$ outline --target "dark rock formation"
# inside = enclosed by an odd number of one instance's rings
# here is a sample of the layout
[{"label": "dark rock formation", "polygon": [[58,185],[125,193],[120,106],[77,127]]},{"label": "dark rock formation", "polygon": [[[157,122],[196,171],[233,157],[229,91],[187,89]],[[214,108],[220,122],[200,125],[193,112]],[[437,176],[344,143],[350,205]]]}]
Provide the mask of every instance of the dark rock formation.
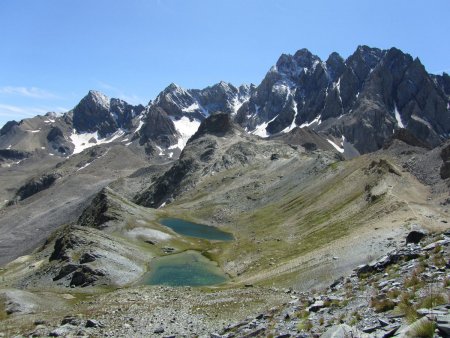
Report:
[{"label": "dark rock formation", "polygon": [[11,160],[22,160],[29,157],[31,154],[27,152],[15,150],[13,149],[0,149],[0,161]]},{"label": "dark rock formation", "polygon": [[96,91],[91,90],[79,103],[73,110],[73,127],[79,132],[98,132],[100,137],[104,137],[118,130],[119,128],[128,129],[132,127],[132,119],[141,113],[144,109],[143,105],[133,106],[120,99],[110,99],[101,93]]},{"label": "dark rock formation", "polygon": [[388,149],[392,145],[394,140],[399,140],[407,144],[412,146],[425,148],[427,149],[431,149],[431,146],[423,141],[420,140],[416,137],[409,131],[406,129],[397,129],[392,136],[383,146],[384,149]]},{"label": "dark rock formation", "polygon": [[14,120],[10,121],[8,121],[0,130],[0,136],[5,135],[16,126],[17,126],[20,124]]},{"label": "dark rock formation", "polygon": [[441,157],[444,163],[442,165],[440,169],[440,175],[442,179],[446,179],[450,177],[450,144],[449,144],[441,150]]},{"label": "dark rock formation", "polygon": [[174,123],[163,109],[157,106],[150,106],[146,108],[145,116],[143,119],[144,124],[139,132],[139,144],[141,145],[148,144],[149,141],[153,142],[158,145],[165,148],[177,143],[178,132],[176,131]]},{"label": "dark rock formation", "polygon": [[60,176],[59,174],[55,173],[47,174],[42,176],[32,179],[26,183],[26,184],[19,188],[16,194],[16,198],[19,200],[23,200],[39,192],[49,188]]},{"label": "dark rock formation", "polygon": [[426,233],[422,231],[414,230],[408,234],[406,238],[406,242],[407,244],[410,243],[418,244],[426,235]]},{"label": "dark rock formation", "polygon": [[108,192],[107,188],[103,188],[97,195],[86,209],[82,213],[78,220],[78,224],[82,226],[87,226],[101,229],[105,227],[104,224],[109,221],[117,218],[113,213],[114,211],[114,203],[108,199]]},{"label": "dark rock formation", "polygon": [[229,114],[225,113],[217,113],[212,115],[207,119],[203,121],[203,122],[199,127],[197,131],[191,138],[191,140],[197,139],[204,135],[208,134],[220,137],[231,134],[238,126],[232,122],[232,118]]}]

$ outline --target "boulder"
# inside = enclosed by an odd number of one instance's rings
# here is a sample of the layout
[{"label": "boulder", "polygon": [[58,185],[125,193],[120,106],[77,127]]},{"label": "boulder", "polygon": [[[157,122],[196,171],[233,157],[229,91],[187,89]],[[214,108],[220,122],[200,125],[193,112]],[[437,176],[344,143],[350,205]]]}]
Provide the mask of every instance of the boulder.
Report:
[{"label": "boulder", "polygon": [[339,325],[335,325],[329,328],[325,333],[320,336],[322,338],[340,338],[357,337],[361,337],[361,332],[355,328],[347,325],[345,324],[341,324]]},{"label": "boulder", "polygon": [[407,244],[410,243],[418,244],[427,234],[425,231],[421,230],[413,230],[408,234],[406,238],[406,242]]}]

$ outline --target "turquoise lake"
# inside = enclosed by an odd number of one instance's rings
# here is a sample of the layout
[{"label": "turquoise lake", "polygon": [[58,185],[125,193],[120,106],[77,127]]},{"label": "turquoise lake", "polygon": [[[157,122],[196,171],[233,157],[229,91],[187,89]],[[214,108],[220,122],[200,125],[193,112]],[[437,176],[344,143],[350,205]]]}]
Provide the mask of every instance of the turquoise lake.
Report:
[{"label": "turquoise lake", "polygon": [[181,219],[173,218],[165,218],[160,220],[160,223],[165,226],[170,228],[179,234],[186,236],[199,238],[211,240],[230,241],[234,239],[233,235],[230,233],[222,231],[215,227],[206,225],[189,222]]},{"label": "turquoise lake", "polygon": [[150,263],[150,272],[144,278],[144,283],[151,285],[186,286],[202,286],[220,284],[228,281],[227,275],[223,273],[216,263],[208,259],[196,251],[191,250],[180,253],[156,258]]}]

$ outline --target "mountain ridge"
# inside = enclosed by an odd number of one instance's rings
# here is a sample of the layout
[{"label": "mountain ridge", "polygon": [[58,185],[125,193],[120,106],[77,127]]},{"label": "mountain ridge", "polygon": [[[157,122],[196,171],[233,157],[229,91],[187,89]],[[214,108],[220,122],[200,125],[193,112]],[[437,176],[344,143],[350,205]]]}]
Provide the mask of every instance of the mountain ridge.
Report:
[{"label": "mountain ridge", "polygon": [[[416,138],[430,147],[435,147],[450,137],[450,78],[448,74],[436,75],[427,73],[420,60],[394,47],[384,50],[361,45],[346,60],[334,51],[324,61],[304,47],[293,54],[282,54],[266,74],[259,85],[242,85],[238,87],[223,81],[202,89],[185,89],[172,82],[147,105],[131,105],[122,100],[109,97],[93,89],[70,111],[58,117],[51,115],[24,120],[7,122],[0,130],[0,148],[27,151],[45,150],[52,155],[65,156],[101,142],[122,142],[127,146],[131,144],[141,147],[148,156],[178,157],[187,140],[206,117],[217,112],[226,112],[248,132],[263,137],[286,133],[297,127],[313,129],[326,139],[341,139],[352,146],[353,154],[361,154],[378,150],[390,139],[395,130],[406,129]],[[48,133],[48,140],[40,136],[41,132]],[[82,148],[75,146],[84,143]]]}]

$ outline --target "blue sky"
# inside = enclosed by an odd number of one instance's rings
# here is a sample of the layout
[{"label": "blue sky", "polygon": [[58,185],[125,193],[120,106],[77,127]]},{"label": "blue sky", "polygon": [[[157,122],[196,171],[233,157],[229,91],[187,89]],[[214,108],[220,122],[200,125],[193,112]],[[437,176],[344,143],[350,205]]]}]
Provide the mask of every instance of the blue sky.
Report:
[{"label": "blue sky", "polygon": [[435,73],[450,72],[450,44],[447,39],[450,32],[450,0],[421,1],[407,0],[312,1],[288,0],[283,1],[247,0],[129,0],[125,1],[101,0],[0,0],[0,13],[1,48],[0,57],[0,126],[10,119],[20,119],[49,111],[64,111],[72,109],[89,89],[97,89],[112,97],[120,97],[132,103],[146,103],[173,81],[186,88],[202,88],[223,80],[238,85],[242,83],[259,83],[281,53],[292,53],[301,48],[307,48],[324,59],[334,50],[346,58],[361,44],[383,48],[395,46],[421,59],[428,71]]}]

